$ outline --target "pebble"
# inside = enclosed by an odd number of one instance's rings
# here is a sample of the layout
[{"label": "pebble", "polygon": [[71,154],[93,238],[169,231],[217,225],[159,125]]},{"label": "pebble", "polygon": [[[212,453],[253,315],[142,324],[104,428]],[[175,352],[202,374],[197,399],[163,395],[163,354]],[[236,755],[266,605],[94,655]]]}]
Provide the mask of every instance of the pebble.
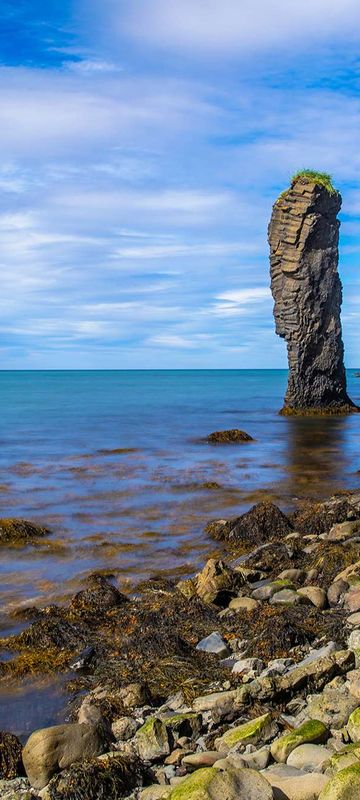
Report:
[{"label": "pebble", "polygon": [[200,641],[196,647],[197,650],[221,656],[225,656],[228,652],[228,647],[221,635],[217,632],[213,632],[208,636]]}]

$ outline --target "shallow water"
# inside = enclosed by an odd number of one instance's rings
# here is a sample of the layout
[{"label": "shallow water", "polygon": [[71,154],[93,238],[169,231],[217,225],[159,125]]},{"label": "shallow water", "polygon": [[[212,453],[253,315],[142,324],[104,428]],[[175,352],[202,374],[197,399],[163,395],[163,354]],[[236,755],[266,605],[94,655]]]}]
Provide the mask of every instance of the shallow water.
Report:
[{"label": "shallow water", "polygon": [[[203,533],[207,519],[235,516],[263,497],[270,497],[284,509],[292,508],[298,498],[327,496],[332,490],[360,485],[360,415],[336,418],[281,418],[277,412],[281,408],[287,379],[287,371],[132,371],[0,372],[0,516],[27,517],[49,526],[53,536],[27,548],[1,547],[0,578],[1,605],[0,628],[5,634],[13,624],[11,613],[18,606],[62,601],[79,588],[87,574],[95,570],[112,571],[121,588],[131,588],[139,579],[162,571],[175,575],[192,573],[216,547]],[[245,429],[256,441],[233,446],[211,446],[201,441],[210,431],[235,427]],[[348,372],[349,394],[360,404],[360,380],[352,369]],[[0,727],[4,716],[0,695]]]}]

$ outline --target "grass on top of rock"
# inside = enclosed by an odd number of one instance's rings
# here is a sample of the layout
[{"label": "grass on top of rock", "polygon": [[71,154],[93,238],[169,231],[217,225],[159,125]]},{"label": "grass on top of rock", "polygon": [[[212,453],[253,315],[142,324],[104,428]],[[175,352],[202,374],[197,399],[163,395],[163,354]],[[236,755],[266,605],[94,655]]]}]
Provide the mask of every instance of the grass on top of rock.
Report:
[{"label": "grass on top of rock", "polygon": [[298,181],[302,182],[307,181],[323,186],[330,194],[336,194],[337,192],[333,184],[331,175],[327,173],[309,169],[302,169],[295,173],[291,178],[291,183],[292,187]]}]

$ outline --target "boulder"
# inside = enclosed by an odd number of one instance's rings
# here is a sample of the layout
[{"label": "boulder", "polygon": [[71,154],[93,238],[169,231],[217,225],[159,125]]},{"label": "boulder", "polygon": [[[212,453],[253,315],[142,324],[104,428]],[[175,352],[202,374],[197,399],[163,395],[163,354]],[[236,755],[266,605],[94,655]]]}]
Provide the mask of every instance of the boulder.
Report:
[{"label": "boulder", "polygon": [[347,730],[349,735],[352,742],[360,742],[360,707],[357,707],[351,714],[348,720],[347,725]]},{"label": "boulder", "polygon": [[337,688],[329,686],[325,688],[321,694],[312,697],[305,711],[307,717],[321,721],[330,728],[335,729],[339,729],[346,725],[350,715],[358,705],[358,700],[347,692],[341,691]]},{"label": "boulder", "polygon": [[277,688],[278,692],[299,690],[305,686],[311,686],[312,689],[322,689],[331,679],[337,675],[345,673],[355,666],[355,657],[353,651],[336,651],[334,643],[329,643],[329,645],[311,653],[301,662],[292,668],[277,681]]},{"label": "boulder", "polygon": [[196,591],[198,595],[204,603],[215,604],[222,607],[226,607],[235,593],[235,587],[241,580],[240,576],[235,574],[223,561],[211,558],[206,563],[204,568],[198,575],[196,581]]},{"label": "boulder", "polygon": [[327,594],[322,588],[314,586],[306,586],[298,589],[298,594],[304,597],[310,601],[312,605],[321,610],[325,608],[327,604]]},{"label": "boulder", "polygon": [[218,706],[235,707],[235,709],[240,710],[246,703],[248,696],[248,691],[243,687],[239,687],[241,688],[228,691],[216,692],[209,694],[200,696],[195,699],[192,706],[194,711],[208,711],[213,709]]},{"label": "boulder", "polygon": [[360,588],[354,588],[346,592],[344,596],[344,606],[349,612],[354,613],[360,611]]},{"label": "boulder", "polygon": [[299,605],[304,601],[302,597],[295,591],[290,589],[283,589],[278,591],[271,597],[270,602],[271,605],[279,605],[292,606]]},{"label": "boulder", "polygon": [[132,709],[141,707],[147,704],[150,699],[150,693],[146,683],[136,682],[138,683],[132,683],[125,686],[116,692],[116,701],[126,709]]},{"label": "boulder", "polygon": [[360,794],[360,762],[359,764],[353,765],[339,771],[328,783],[319,796],[319,800],[359,800]]},{"label": "boulder", "polygon": [[54,726],[38,730],[31,734],[23,749],[22,756],[26,773],[32,786],[36,789],[42,789],[56,773],[67,768],[75,762],[82,762],[104,753],[109,746],[109,738],[104,729],[86,724],[73,723]]},{"label": "boulder", "polygon": [[116,741],[127,741],[131,739],[135,735],[137,731],[140,726],[139,722],[135,719],[131,717],[124,716],[113,720],[111,727],[112,732]]},{"label": "boulder", "polygon": [[321,771],[323,766],[332,757],[332,751],[323,745],[319,745],[308,743],[296,747],[290,754],[287,759],[287,764],[301,770],[308,772]]},{"label": "boulder", "polygon": [[271,746],[271,753],[275,761],[285,763],[293,750],[303,744],[308,743],[323,743],[328,737],[328,728],[321,722],[316,720],[312,720],[304,723],[297,728],[275,740]]},{"label": "boulder", "polygon": [[273,793],[269,782],[259,773],[250,769],[230,769],[222,772],[212,768],[198,770],[173,789],[169,796],[170,800],[226,800],[269,800],[273,800]]},{"label": "boulder", "polygon": [[303,773],[298,770],[299,774],[289,777],[283,777],[273,774],[269,774],[266,770],[264,775],[269,781],[273,788],[273,796],[274,800],[318,800],[319,794],[328,784],[329,778],[319,773],[309,774]]}]

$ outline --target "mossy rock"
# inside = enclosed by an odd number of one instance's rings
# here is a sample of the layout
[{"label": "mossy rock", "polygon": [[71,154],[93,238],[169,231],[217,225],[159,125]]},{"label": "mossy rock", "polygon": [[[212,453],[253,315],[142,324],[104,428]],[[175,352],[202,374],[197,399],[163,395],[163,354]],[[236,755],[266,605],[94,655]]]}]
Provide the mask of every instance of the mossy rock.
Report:
[{"label": "mossy rock", "polygon": [[167,727],[164,721],[156,717],[150,717],[139,729],[136,734],[135,741],[140,758],[145,761],[156,761],[170,754],[170,747]]},{"label": "mossy rock", "polygon": [[180,713],[169,716],[164,716],[162,719],[168,731],[176,738],[185,736],[189,738],[197,737],[200,733],[202,725],[202,716],[200,713],[192,712]]},{"label": "mossy rock", "polygon": [[230,769],[223,771],[212,768],[202,768],[193,773],[180,784],[173,789],[169,796],[169,800],[214,800],[218,798],[223,798],[228,800],[272,800],[273,796],[272,788],[266,779],[260,774],[251,769]]},{"label": "mossy rock", "polygon": [[24,519],[8,518],[0,519],[0,544],[25,544],[34,540],[40,537],[46,536],[50,534],[50,530],[37,524]]},{"label": "mossy rock", "polygon": [[353,743],[360,743],[360,707],[356,708],[350,715],[347,725],[347,730]]},{"label": "mossy rock", "polygon": [[270,728],[271,724],[271,716],[269,712],[259,717],[241,725],[230,729],[224,734],[216,740],[216,746],[217,750],[225,752],[238,745],[245,744],[257,744],[266,734]]},{"label": "mossy rock", "polygon": [[351,745],[347,745],[339,752],[335,752],[331,757],[327,765],[329,772],[335,774],[341,770],[353,765],[360,763],[360,744],[356,743],[349,744]]},{"label": "mossy rock", "polygon": [[296,747],[306,743],[320,743],[326,740],[328,736],[328,729],[323,723],[317,720],[311,720],[304,723],[296,729],[274,741],[271,747],[271,753],[275,761],[282,763],[286,762],[289,755]]},{"label": "mossy rock", "polygon": [[360,764],[355,764],[339,771],[329,782],[319,796],[319,800],[359,800],[360,794]]}]

